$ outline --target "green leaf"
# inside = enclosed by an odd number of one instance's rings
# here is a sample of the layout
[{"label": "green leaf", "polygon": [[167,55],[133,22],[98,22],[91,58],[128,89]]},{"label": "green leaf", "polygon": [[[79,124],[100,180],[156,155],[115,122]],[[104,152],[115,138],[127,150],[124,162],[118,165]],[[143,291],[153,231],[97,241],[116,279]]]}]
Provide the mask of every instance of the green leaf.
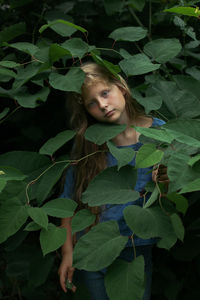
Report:
[{"label": "green leaf", "polygon": [[85,138],[90,141],[98,145],[101,145],[106,142],[113,138],[126,129],[126,125],[109,124],[97,123],[87,128],[86,132],[85,133]]},{"label": "green leaf", "polygon": [[162,103],[162,99],[161,96],[157,95],[144,97],[141,96],[140,93],[133,89],[132,88],[131,93],[134,99],[136,99],[139,104],[141,104],[145,109],[145,113],[148,114],[153,110],[157,110],[161,107]]},{"label": "green leaf", "polygon": [[131,166],[127,165],[122,168],[118,171],[116,166],[108,168],[103,171],[96,176],[89,184],[86,190],[82,195],[82,203],[88,203],[89,206],[94,206],[106,204],[121,204],[136,200],[139,198],[139,193],[133,190],[136,183],[137,175],[137,170]]},{"label": "green leaf", "polygon": [[[186,90],[194,96],[199,100],[200,96],[199,85],[199,80],[197,80],[191,77],[192,76],[182,75],[174,75],[173,78],[175,81],[177,85],[180,89]],[[189,102],[192,106],[194,104],[192,103],[191,102],[191,98]],[[198,109],[200,108],[197,105]]]},{"label": "green leaf", "polygon": [[81,209],[76,213],[72,219],[72,224],[71,222],[72,229],[72,233],[78,232],[88,227],[94,223],[96,218],[96,216],[94,214],[93,215],[89,209]]},{"label": "green leaf", "polygon": [[13,89],[17,89],[19,88],[32,78],[38,73],[40,66],[39,67],[38,63],[31,63],[24,68],[24,67],[21,67],[17,69],[17,76],[13,84]]},{"label": "green leaf", "polygon": [[62,47],[70,52],[71,54],[74,58],[77,57],[80,59],[89,51],[89,45],[82,40],[83,39],[77,38],[72,38],[70,39],[69,39],[63,43],[62,42]]},{"label": "green leaf", "polygon": [[48,225],[48,219],[47,215],[42,208],[36,207],[27,206],[27,210],[28,214],[36,224],[37,224],[43,228],[47,229]]},{"label": "green leaf", "polygon": [[68,26],[72,27],[74,29],[74,33],[77,29],[78,30],[84,33],[85,32],[87,32],[87,30],[82,27],[81,27],[70,22],[63,20],[59,19],[57,20],[56,20],[47,24],[44,25],[40,27],[39,32],[41,33],[48,28],[54,26],[52,25],[58,24],[60,23],[65,25]]},{"label": "green leaf", "polygon": [[159,69],[160,65],[161,64],[152,64],[151,60],[144,54],[137,54],[128,59],[123,59],[123,60],[119,62],[120,67],[127,76],[140,75],[148,73],[156,70]]},{"label": "green leaf", "polygon": [[190,192],[199,191],[200,189],[200,178],[198,178],[196,179],[191,182],[190,182],[183,187],[179,193],[182,194],[182,193],[186,193]]},{"label": "green leaf", "polygon": [[0,165],[0,179],[7,180],[5,181],[14,180],[24,180],[27,176],[23,174],[20,170],[9,166],[4,166]]},{"label": "green leaf", "polygon": [[189,159],[188,164],[188,165],[192,167],[196,162],[200,160],[200,154],[198,154],[194,156]]},{"label": "green leaf", "polygon": [[57,227],[53,224],[50,223],[48,226],[48,230],[42,229],[40,233],[40,243],[43,255],[45,256],[47,254],[56,250],[63,245],[66,239],[66,229],[64,228]]},{"label": "green leaf", "polygon": [[66,130],[59,133],[53,138],[51,138],[40,148],[39,153],[42,154],[48,155],[52,156],[55,152],[67,142],[72,139],[75,135],[76,134],[75,131],[71,130]]},{"label": "green leaf", "polygon": [[113,39],[116,41],[129,41],[133,42],[138,41],[144,38],[147,34],[147,30],[141,27],[120,27],[122,28],[115,29],[108,37]]},{"label": "green leaf", "polygon": [[134,234],[138,235],[141,238],[145,239],[159,237],[167,237],[171,236],[173,237],[175,235],[173,227],[171,221],[170,217],[164,213],[160,207],[144,208],[141,207],[136,205],[131,205],[133,206],[129,206],[124,209],[124,217],[127,224],[130,227]]},{"label": "green leaf", "polygon": [[75,268],[82,269],[89,271],[97,271],[102,269],[106,267],[111,264],[120,253],[127,243],[128,237],[122,236],[120,234],[117,222],[115,221],[109,221],[107,222],[100,223],[95,226],[86,234],[81,237],[78,241],[74,249],[73,256],[73,265]]},{"label": "green leaf", "polygon": [[101,65],[103,66],[117,78],[119,79],[118,73],[121,71],[118,65],[115,65],[108,61],[103,59],[98,55],[93,52],[95,51],[91,51],[92,58],[93,58],[96,63]]},{"label": "green leaf", "polygon": [[57,61],[61,58],[67,55],[70,55],[71,58],[71,54],[70,52],[59,45],[57,44],[51,44],[51,46],[49,48],[49,59],[51,64],[52,64]]},{"label": "green leaf", "polygon": [[64,170],[69,164],[68,162],[57,162],[57,163],[53,165],[49,168],[35,185],[35,197],[36,197],[39,204],[41,204],[47,197],[56,183],[60,178]]},{"label": "green leaf", "polygon": [[147,201],[143,207],[143,208],[147,208],[149,207],[158,199],[159,191],[157,186],[155,186],[153,191],[150,197]]},{"label": "green leaf", "polygon": [[182,241],[183,241],[184,237],[184,227],[180,218],[176,213],[173,213],[170,217],[173,227],[177,237]]},{"label": "green leaf", "polygon": [[198,18],[200,15],[200,10],[198,8],[188,7],[179,6],[177,7],[173,7],[169,9],[165,9],[164,12],[168,12],[175,13],[183,15],[192,16]]},{"label": "green leaf", "polygon": [[19,66],[21,65],[13,61],[7,61],[3,60],[5,61],[0,61],[0,66],[8,68],[14,68]]},{"label": "green leaf", "polygon": [[7,76],[9,76],[15,78],[17,77],[17,74],[13,71],[6,68],[0,67],[0,74]]},{"label": "green leaf", "polygon": [[175,137],[173,138],[180,142],[194,147],[200,147],[200,120],[184,119],[180,119],[176,120],[172,120],[168,122],[169,123],[163,125],[163,128],[168,130],[167,131]]},{"label": "green leaf", "polygon": [[7,42],[25,33],[26,33],[26,26],[24,22],[20,22],[20,23],[13,24],[7,27],[6,27],[1,31],[0,32],[0,43],[5,42]]},{"label": "green leaf", "polygon": [[176,235],[171,235],[160,239],[159,240],[157,243],[157,247],[159,248],[163,248],[168,250],[174,246],[177,240],[177,239]]},{"label": "green leaf", "polygon": [[104,7],[107,15],[109,15],[109,16],[114,14],[117,13],[121,12],[122,9],[124,4],[123,3],[121,0],[105,0],[103,1],[104,3]]},{"label": "green leaf", "polygon": [[140,12],[142,11],[145,5],[145,0],[138,0],[140,1],[136,0],[129,0],[128,3],[128,5],[132,7]]},{"label": "green leaf", "polygon": [[0,121],[2,119],[9,113],[10,109],[9,107],[5,107],[1,113],[0,114]]},{"label": "green leaf", "polygon": [[175,203],[177,211],[182,213],[185,214],[188,208],[188,200],[186,198],[179,194],[174,192],[174,193],[167,194],[167,198],[174,203]]},{"label": "green leaf", "polygon": [[16,43],[9,44],[5,43],[6,46],[17,49],[18,50],[26,53],[32,56],[40,49],[35,45],[28,42],[18,42]]},{"label": "green leaf", "polygon": [[108,148],[111,153],[116,159],[118,162],[118,170],[122,167],[126,165],[131,161],[132,161],[135,155],[135,151],[131,148],[123,148],[117,147],[110,141],[108,141],[107,144]]},{"label": "green leaf", "polygon": [[142,134],[147,137],[152,138],[159,141],[167,143],[171,143],[172,142],[174,138],[172,134],[165,130],[162,129],[164,128],[159,129],[151,128],[146,128],[134,126],[134,129]]},{"label": "green leaf", "polygon": [[[4,187],[6,186],[7,182],[5,179],[1,179],[1,176],[0,179],[0,192],[3,191]],[[1,171],[0,170],[0,172],[1,172]]]},{"label": "green leaf", "polygon": [[74,201],[70,199],[64,198],[59,198],[48,201],[46,204],[45,203],[42,207],[42,208],[45,212],[47,214],[51,216],[61,218],[65,218],[73,216],[75,210],[77,206],[77,203]]},{"label": "green leaf", "polygon": [[141,147],[138,151],[137,155],[136,156],[136,168],[146,168],[154,165],[160,162],[164,154],[164,152],[160,150],[156,149],[156,145],[154,144],[145,144],[141,146]]},{"label": "green leaf", "polygon": [[170,180],[169,187],[168,189],[169,193],[175,192],[181,188],[185,187],[188,183],[189,182],[197,178],[198,174],[188,165],[188,163],[190,156],[186,154],[179,152],[173,152],[168,160],[168,168],[167,173]]},{"label": "green leaf", "polygon": [[7,239],[18,231],[26,221],[28,217],[27,212],[25,206],[20,205],[17,201],[9,201],[9,203],[7,204],[2,205],[0,211],[0,229],[1,227],[0,236],[0,243],[2,243],[7,240]]},{"label": "green leaf", "polygon": [[48,87],[44,87],[34,94],[30,94],[25,86],[15,93],[13,95],[14,99],[23,107],[28,108],[34,108],[41,104],[41,102],[46,102],[47,99],[50,92],[50,90]]},{"label": "green leaf", "polygon": [[144,50],[145,54],[149,56],[154,60],[159,63],[165,63],[176,56],[177,56],[180,51],[181,51],[182,47],[178,39],[172,38],[174,39],[160,39],[154,40],[146,44],[145,43]]},{"label": "green leaf", "polygon": [[109,299],[121,300],[124,299],[142,299],[144,292],[144,258],[142,255],[135,258],[132,262],[128,262],[121,259],[117,259],[108,269],[105,276],[105,285],[106,289]]},{"label": "green leaf", "polygon": [[41,226],[36,223],[32,221],[33,222],[28,223],[26,227],[25,226],[24,231],[37,231],[41,229]]},{"label": "green leaf", "polygon": [[85,77],[85,73],[79,68],[73,68],[69,70],[66,75],[62,75],[57,73],[51,73],[49,77],[49,82],[52,87],[59,90],[66,91],[73,91],[79,93],[81,93],[81,87],[84,81]]}]

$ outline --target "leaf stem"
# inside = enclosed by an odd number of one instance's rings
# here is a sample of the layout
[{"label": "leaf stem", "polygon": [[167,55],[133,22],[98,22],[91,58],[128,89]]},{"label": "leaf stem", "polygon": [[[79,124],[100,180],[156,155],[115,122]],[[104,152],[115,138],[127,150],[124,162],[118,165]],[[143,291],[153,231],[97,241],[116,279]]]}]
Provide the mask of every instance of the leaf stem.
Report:
[{"label": "leaf stem", "polygon": [[134,234],[131,235],[131,240],[133,248],[134,255],[134,259],[136,259],[136,250],[133,236]]}]

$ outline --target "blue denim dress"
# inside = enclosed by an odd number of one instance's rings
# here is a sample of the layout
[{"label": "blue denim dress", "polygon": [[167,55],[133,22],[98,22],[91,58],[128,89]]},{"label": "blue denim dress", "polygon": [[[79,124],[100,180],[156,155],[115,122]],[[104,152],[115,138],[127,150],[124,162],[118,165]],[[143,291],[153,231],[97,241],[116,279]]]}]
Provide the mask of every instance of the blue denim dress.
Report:
[{"label": "blue denim dress", "polygon": [[[92,300],[109,300],[108,296],[107,296],[104,284],[104,276],[106,272],[106,268],[97,272],[92,272],[81,270],[76,270],[75,275],[76,280],[83,282],[86,286],[90,293]],[[136,256],[142,255],[144,256],[146,281],[145,290],[143,300],[149,300],[151,292],[152,268],[152,246],[156,243],[156,239],[152,238],[148,239],[143,239],[138,237],[134,234],[134,243],[136,247]],[[102,207],[102,211],[100,217],[100,222],[103,222],[111,220],[116,220],[118,223],[120,232],[122,235],[129,236],[133,234],[133,233],[126,223],[123,216],[123,209],[129,205],[136,205],[143,206],[143,198],[142,196],[135,201],[129,202],[125,204],[111,205],[108,204]],[[152,172],[151,174],[152,167],[150,168],[139,168],[138,171],[137,181],[134,190],[135,190],[141,193],[144,189],[146,184],[152,180]],[[64,191],[60,197],[71,198],[73,193],[74,183],[74,171],[72,166],[67,170],[66,179],[64,187]],[[131,239],[130,238],[125,248],[118,257],[130,262],[134,259]],[[111,167],[117,165],[117,161],[115,157],[110,153],[108,153],[107,158],[107,163],[108,167]],[[139,141],[138,143],[126,146],[118,146],[118,148],[123,148],[127,147],[131,148],[135,151],[138,151],[142,145]],[[152,127],[160,126],[166,123],[164,121],[153,117]],[[128,164],[135,166],[135,158]]]}]

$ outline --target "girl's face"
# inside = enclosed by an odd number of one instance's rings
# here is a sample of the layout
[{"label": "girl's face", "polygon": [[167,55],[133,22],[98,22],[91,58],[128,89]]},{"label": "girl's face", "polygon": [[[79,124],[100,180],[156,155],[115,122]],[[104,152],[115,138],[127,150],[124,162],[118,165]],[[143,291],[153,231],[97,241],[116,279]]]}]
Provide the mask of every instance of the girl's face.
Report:
[{"label": "girl's face", "polygon": [[124,97],[125,91],[121,88],[114,84],[109,84],[102,82],[97,82],[97,83],[86,88],[83,94],[84,101],[84,105],[89,114],[93,117],[98,121],[102,122],[106,122],[119,124],[123,124],[128,123],[128,118],[127,113],[125,109],[126,102]]}]

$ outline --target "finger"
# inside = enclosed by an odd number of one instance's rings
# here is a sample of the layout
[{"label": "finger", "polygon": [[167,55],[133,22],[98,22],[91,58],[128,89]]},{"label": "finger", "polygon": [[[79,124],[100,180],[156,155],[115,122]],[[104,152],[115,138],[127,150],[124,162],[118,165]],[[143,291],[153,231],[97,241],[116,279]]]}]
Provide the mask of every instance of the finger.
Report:
[{"label": "finger", "polygon": [[72,282],[72,285],[71,289],[74,293],[76,291],[76,287],[73,283],[72,280],[73,282],[73,276],[75,269],[76,268],[71,268],[73,267],[69,268],[68,273],[68,279],[67,280],[70,285]]},{"label": "finger", "polygon": [[67,291],[65,283],[66,279],[66,276],[65,275],[61,273],[60,276],[60,284],[62,289],[66,294]]},{"label": "finger", "polygon": [[165,174],[163,175],[157,176],[157,181],[160,181],[158,182],[163,181],[169,181],[169,179],[167,175]]}]

